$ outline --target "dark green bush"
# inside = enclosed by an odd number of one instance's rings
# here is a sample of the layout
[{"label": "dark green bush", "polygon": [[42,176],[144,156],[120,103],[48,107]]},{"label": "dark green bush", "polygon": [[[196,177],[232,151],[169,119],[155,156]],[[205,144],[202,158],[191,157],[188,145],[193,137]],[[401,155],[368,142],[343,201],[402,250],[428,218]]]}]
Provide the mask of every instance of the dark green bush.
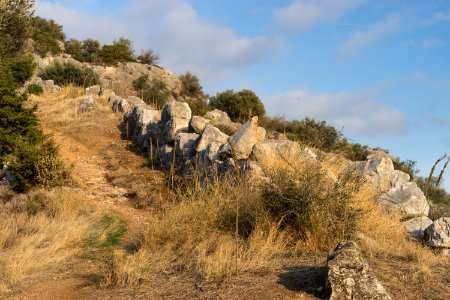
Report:
[{"label": "dark green bush", "polygon": [[28,94],[41,95],[43,92],[43,87],[37,84],[31,84],[27,86],[27,90],[26,90]]},{"label": "dark green bush", "polygon": [[97,62],[99,61],[100,49],[100,43],[96,40],[92,39],[88,39],[84,40],[82,44],[83,57],[82,61],[91,62],[89,63]]},{"label": "dark green bush", "polygon": [[262,200],[265,211],[280,224],[280,228],[291,230],[300,239],[305,240],[312,239],[321,248],[325,250],[335,246],[338,241],[352,238],[356,229],[359,212],[352,205],[352,199],[359,185],[354,182],[345,181],[334,183],[327,181],[326,176],[319,166],[310,165],[302,172],[293,173],[286,171],[280,171],[272,175],[270,182],[264,185],[262,191]]},{"label": "dark green bush", "polygon": [[116,65],[120,62],[131,62],[135,61],[134,55],[134,51],[132,46],[132,42],[130,40],[123,38],[118,38],[120,40],[114,41],[112,45],[104,45],[100,51],[99,56],[101,60],[104,64],[111,65]]},{"label": "dark green bush", "polygon": [[72,39],[65,41],[65,51],[68,55],[69,53],[73,59],[80,61],[84,61],[85,59],[84,53],[81,42],[77,40],[72,38]]},{"label": "dark green bush", "polygon": [[63,50],[60,45],[65,39],[65,35],[62,30],[62,26],[58,24],[53,20],[48,20],[37,16],[32,18],[31,25],[32,28],[31,32],[31,36],[34,42],[34,48],[35,52],[44,57],[48,54],[54,55],[62,53]]},{"label": "dark green bush", "polygon": [[6,57],[11,57],[22,51],[29,37],[31,16],[33,12],[33,1],[22,1],[1,1],[2,6],[0,12],[0,61]]},{"label": "dark green bush", "polygon": [[206,101],[206,97],[204,93],[203,94],[203,89],[197,76],[187,71],[186,73],[179,76],[182,86],[180,94],[190,106],[193,115],[201,116],[205,115],[208,110],[208,107]]},{"label": "dark green bush", "polygon": [[80,68],[70,63],[64,63],[56,62],[45,69],[38,75],[44,80],[54,80],[55,84],[62,86],[64,85],[73,84],[79,86],[88,87],[94,85],[99,84],[99,77],[94,73],[92,69],[88,68]]},{"label": "dark green bush", "polygon": [[233,90],[228,90],[221,93],[216,94],[216,96],[210,98],[209,107],[211,109],[218,109],[226,112],[233,121],[238,122],[243,122],[247,121],[250,117],[255,116],[262,118],[265,113],[265,109],[263,104],[257,95],[253,91],[244,89],[238,92],[234,92]]}]

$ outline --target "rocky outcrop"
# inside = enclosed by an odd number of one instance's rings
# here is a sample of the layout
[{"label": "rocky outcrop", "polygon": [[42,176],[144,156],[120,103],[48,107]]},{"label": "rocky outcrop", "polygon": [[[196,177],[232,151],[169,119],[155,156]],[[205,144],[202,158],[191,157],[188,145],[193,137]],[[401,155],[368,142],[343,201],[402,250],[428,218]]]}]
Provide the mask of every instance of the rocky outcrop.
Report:
[{"label": "rocky outcrop", "polygon": [[92,96],[85,96],[81,101],[79,107],[78,112],[82,112],[81,113],[90,111],[94,110],[95,106],[95,102]]},{"label": "rocky outcrop", "polygon": [[206,125],[211,121],[202,117],[197,116],[193,116],[191,119],[189,126],[189,129],[194,132],[199,134],[204,130],[206,126]]},{"label": "rocky outcrop", "polygon": [[450,217],[443,217],[436,220],[428,227],[426,229],[424,233],[424,239],[430,246],[435,247],[450,248]]},{"label": "rocky outcrop", "polygon": [[419,217],[413,218],[402,223],[405,229],[409,236],[414,238],[420,240],[424,237],[424,233],[425,229],[429,227],[433,222],[431,219],[425,216],[423,216]]},{"label": "rocky outcrop", "polygon": [[255,159],[266,172],[276,169],[293,169],[299,167],[304,163],[316,161],[315,156],[306,148],[302,149],[299,144],[288,140],[266,140],[254,145],[253,150],[253,155]]},{"label": "rocky outcrop", "polygon": [[384,156],[380,150],[375,153],[368,155],[366,161],[360,162],[353,162],[350,167],[356,176],[364,176],[368,184],[369,184],[381,191],[386,191],[392,188],[398,187],[405,183],[409,182],[410,176],[403,172],[395,169],[392,160],[385,153]]},{"label": "rocky outcrop", "polygon": [[102,90],[100,86],[101,85],[96,85],[92,86],[85,88],[84,93],[84,95],[90,95],[99,96]]},{"label": "rocky outcrop", "polygon": [[258,127],[258,117],[256,116],[247,121],[244,125],[242,125],[236,133],[230,137],[229,143],[223,145],[219,151],[219,155],[224,159],[232,157],[238,159],[248,159],[252,151],[255,144],[264,140],[265,138],[266,131],[263,127]]},{"label": "rocky outcrop", "polygon": [[334,300],[390,300],[391,298],[385,289],[377,279],[371,270],[368,264],[357,245],[353,241],[340,243],[329,256],[327,262],[327,279],[326,286],[331,294],[329,299]]},{"label": "rocky outcrop", "polygon": [[428,216],[429,211],[430,207],[426,198],[421,189],[413,182],[408,182],[398,187],[394,187],[384,194],[379,199],[383,206],[389,210],[397,210],[404,214],[408,216]]}]

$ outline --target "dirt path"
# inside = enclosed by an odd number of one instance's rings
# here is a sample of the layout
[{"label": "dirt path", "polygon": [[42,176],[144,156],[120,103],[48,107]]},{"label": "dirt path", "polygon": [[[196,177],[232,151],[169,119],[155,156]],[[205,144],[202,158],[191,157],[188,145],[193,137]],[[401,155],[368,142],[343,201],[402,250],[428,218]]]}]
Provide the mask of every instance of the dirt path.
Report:
[{"label": "dirt path", "polygon": [[[152,210],[159,209],[171,200],[171,192],[165,187],[163,173],[146,167],[143,155],[134,147],[132,142],[123,138],[120,128],[120,117],[109,110],[106,98],[98,99],[96,110],[92,113],[80,116],[76,111],[80,101],[64,95],[34,99],[39,105],[38,115],[44,130],[52,135],[59,146],[61,155],[65,162],[73,165],[72,173],[75,187],[81,190],[90,202],[107,212],[118,215],[127,221],[127,233],[121,241],[122,245],[135,243],[146,228],[147,216]],[[231,281],[225,286],[200,286],[196,283],[197,279],[185,274],[162,276],[155,276],[152,286],[147,286],[135,289],[102,289],[97,286],[100,263],[94,259],[83,258],[69,266],[64,270],[52,271],[49,275],[37,279],[10,299],[18,300],[23,299],[243,299],[243,294],[245,299],[317,299],[293,287],[295,280],[291,274],[301,275],[309,280],[318,274],[317,270],[313,271],[303,268],[287,271],[281,268],[276,271],[258,276],[244,276]]]}]

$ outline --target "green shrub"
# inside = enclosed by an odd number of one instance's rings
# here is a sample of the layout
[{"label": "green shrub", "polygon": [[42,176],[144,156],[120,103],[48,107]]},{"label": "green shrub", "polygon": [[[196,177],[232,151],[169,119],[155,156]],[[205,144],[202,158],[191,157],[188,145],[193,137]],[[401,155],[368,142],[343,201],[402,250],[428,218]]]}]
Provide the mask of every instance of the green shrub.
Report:
[{"label": "green shrub", "polygon": [[146,49],[148,50],[143,50],[139,56],[137,57],[137,61],[140,63],[144,64],[155,65],[159,63],[159,59],[160,59],[159,55],[155,53],[152,49]]},{"label": "green shrub", "polygon": [[99,56],[101,60],[104,64],[111,65],[116,65],[120,62],[131,62],[135,61],[134,55],[134,51],[132,46],[132,42],[130,40],[123,38],[118,38],[120,40],[114,41],[112,45],[104,45],[100,51]]},{"label": "green shrub", "polygon": [[21,55],[15,57],[9,61],[9,67],[11,71],[12,76],[15,82],[20,85],[22,84],[32,76],[35,66],[33,57],[29,55]]},{"label": "green shrub", "polygon": [[60,45],[65,39],[65,35],[62,30],[62,26],[58,24],[53,20],[48,20],[37,16],[32,18],[31,23],[31,36],[34,41],[34,48],[35,52],[44,57],[48,54],[54,55],[62,53],[63,50]]},{"label": "green shrub", "polygon": [[148,75],[143,75],[133,81],[133,85],[139,95],[144,101],[146,103],[155,107],[156,108],[160,109],[164,106],[168,99],[170,95],[170,93],[165,83],[161,80],[154,80],[150,83],[148,80]]},{"label": "green shrub", "polygon": [[262,192],[262,200],[264,209],[279,223],[281,228],[289,230],[299,239],[315,241],[322,249],[330,249],[339,241],[350,238],[354,235],[357,224],[357,220],[359,213],[352,205],[352,199],[359,186],[357,183],[346,181],[331,183],[318,165],[309,165],[304,171],[294,173],[286,171],[280,171],[272,175],[269,183],[264,184]]},{"label": "green shrub", "polygon": [[253,91],[244,89],[238,92],[234,92],[233,90],[228,90],[221,93],[216,94],[216,96],[210,98],[209,107],[211,109],[218,109],[226,112],[233,121],[238,122],[243,122],[247,121],[250,117],[255,116],[262,118],[265,113],[265,109],[262,102],[259,98]]},{"label": "green shrub", "polygon": [[73,59],[80,61],[84,61],[84,52],[82,47],[82,43],[76,39],[73,39],[72,37],[72,39],[65,41],[65,51],[68,55],[69,53]]},{"label": "green shrub", "polygon": [[88,39],[84,40],[82,44],[83,57],[82,61],[90,62],[91,63],[96,62],[99,60],[100,50],[100,43],[96,40],[92,39]]},{"label": "green shrub", "polygon": [[6,57],[10,57],[15,55],[22,51],[29,37],[30,23],[31,16],[33,12],[34,1],[23,0],[19,1],[15,0],[0,0],[1,9],[0,10],[0,60]]},{"label": "green shrub", "polygon": [[180,94],[190,106],[193,115],[201,116],[205,115],[208,110],[208,106],[207,106],[205,94],[203,93],[203,89],[199,81],[198,77],[193,74],[187,71],[186,73],[179,76],[182,86]]},{"label": "green shrub", "polygon": [[31,84],[27,86],[27,92],[28,94],[41,95],[43,92],[43,87],[37,84]]},{"label": "green shrub", "polygon": [[64,85],[73,84],[79,86],[87,87],[98,84],[100,83],[98,75],[94,73],[92,69],[88,68],[80,68],[70,63],[64,63],[56,62],[45,69],[38,75],[44,80],[54,80],[55,84],[62,86]]}]

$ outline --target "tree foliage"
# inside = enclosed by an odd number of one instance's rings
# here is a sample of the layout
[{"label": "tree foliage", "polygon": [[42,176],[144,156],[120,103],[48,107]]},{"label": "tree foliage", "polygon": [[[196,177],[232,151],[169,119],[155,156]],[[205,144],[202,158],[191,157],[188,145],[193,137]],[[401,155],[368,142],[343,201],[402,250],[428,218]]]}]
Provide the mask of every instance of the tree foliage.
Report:
[{"label": "tree foliage", "polygon": [[102,62],[108,65],[116,65],[120,62],[126,62],[135,61],[134,54],[133,46],[131,41],[122,37],[115,41],[114,41],[112,45],[104,45],[101,49],[99,55]]},{"label": "tree foliage", "polygon": [[179,76],[182,86],[180,94],[186,101],[189,105],[192,111],[193,116],[194,115],[202,116],[208,111],[208,107],[206,101],[206,97],[204,93],[198,77],[190,72],[186,72],[186,73]]},{"label": "tree foliage", "polygon": [[39,17],[33,17],[31,23],[31,36],[34,42],[34,48],[35,52],[44,57],[49,54],[53,55],[60,54],[63,50],[61,46],[65,39],[65,35],[62,29],[62,26],[58,24],[53,20],[49,20]]},{"label": "tree foliage", "polygon": [[260,99],[253,91],[246,89],[236,92],[232,90],[227,90],[221,93],[215,94],[217,95],[211,98],[209,104],[210,109],[218,109],[227,112],[227,113],[233,121],[239,121],[244,122],[253,116],[257,116],[261,118],[265,115],[265,109],[263,104]]},{"label": "tree foliage", "polygon": [[14,55],[21,51],[26,43],[27,39],[29,36],[31,17],[33,13],[34,1],[30,0],[0,0],[0,58]]}]

